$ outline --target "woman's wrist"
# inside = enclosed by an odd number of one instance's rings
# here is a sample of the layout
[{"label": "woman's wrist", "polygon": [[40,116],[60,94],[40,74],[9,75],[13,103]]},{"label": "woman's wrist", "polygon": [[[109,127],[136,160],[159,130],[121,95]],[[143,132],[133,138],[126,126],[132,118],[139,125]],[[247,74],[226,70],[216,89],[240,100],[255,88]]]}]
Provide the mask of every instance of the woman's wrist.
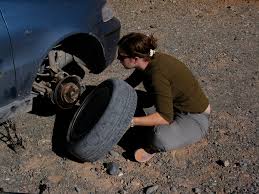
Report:
[{"label": "woman's wrist", "polygon": [[134,127],[135,125],[134,118],[131,120],[130,127]]}]

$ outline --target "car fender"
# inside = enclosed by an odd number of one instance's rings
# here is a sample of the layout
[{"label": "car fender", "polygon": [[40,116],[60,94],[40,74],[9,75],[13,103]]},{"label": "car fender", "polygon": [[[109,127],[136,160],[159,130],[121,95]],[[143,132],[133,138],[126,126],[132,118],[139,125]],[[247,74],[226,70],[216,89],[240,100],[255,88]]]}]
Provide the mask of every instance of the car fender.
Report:
[{"label": "car fender", "polygon": [[[101,20],[99,14],[95,14],[97,7],[101,7],[103,2],[101,3],[93,9],[88,8],[92,6],[97,2],[91,1],[80,1],[80,3],[74,3],[69,1],[55,2],[51,3],[52,7],[47,3],[37,1],[33,3],[29,1],[24,0],[22,1],[17,1],[13,2],[9,1],[1,1],[0,6],[10,34],[12,47],[13,48],[15,69],[16,73],[16,81],[18,97],[23,97],[28,95],[31,91],[31,87],[36,75],[39,66],[47,55],[49,51],[60,42],[74,34],[91,34],[92,37],[99,37],[99,33],[95,26]],[[68,14],[71,12],[75,12],[76,10],[78,13],[77,17]],[[85,6],[85,10],[81,8]],[[16,5],[21,3],[23,5]],[[50,12],[49,9],[53,9]],[[45,22],[46,19],[49,22]]]}]

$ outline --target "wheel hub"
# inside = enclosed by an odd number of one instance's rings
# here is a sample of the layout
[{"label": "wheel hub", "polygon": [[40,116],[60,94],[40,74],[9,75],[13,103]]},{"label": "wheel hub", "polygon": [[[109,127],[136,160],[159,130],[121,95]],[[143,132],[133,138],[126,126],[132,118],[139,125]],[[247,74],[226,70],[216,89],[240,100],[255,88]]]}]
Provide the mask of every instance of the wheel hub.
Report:
[{"label": "wheel hub", "polygon": [[68,109],[72,107],[78,100],[80,96],[81,91],[80,89],[79,78],[75,76],[67,76],[58,83],[53,94],[53,102],[63,109]]}]

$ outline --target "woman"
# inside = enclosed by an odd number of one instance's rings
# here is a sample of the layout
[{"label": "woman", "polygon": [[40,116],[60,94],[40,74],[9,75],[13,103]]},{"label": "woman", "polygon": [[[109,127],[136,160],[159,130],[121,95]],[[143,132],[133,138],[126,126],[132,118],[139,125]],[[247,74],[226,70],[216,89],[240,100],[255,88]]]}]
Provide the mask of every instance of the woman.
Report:
[{"label": "woman", "polygon": [[[181,62],[172,56],[154,51],[157,47],[156,39],[152,36],[148,36],[140,33],[131,33],[121,38],[118,44],[118,58],[123,66],[127,69],[136,69],[126,80],[133,88],[142,82],[147,92],[147,97],[139,104],[142,104],[146,115],[135,117],[132,120],[131,126],[155,126],[147,135],[149,138],[149,146],[143,149],[141,148],[135,152],[135,159],[140,162],[148,161],[157,151],[166,151],[184,146],[196,142],[206,135],[208,128],[208,119],[210,112],[210,107],[208,99],[205,95],[196,79],[186,65]],[[154,105],[146,109],[145,104],[151,104],[146,102],[150,102]]]}]

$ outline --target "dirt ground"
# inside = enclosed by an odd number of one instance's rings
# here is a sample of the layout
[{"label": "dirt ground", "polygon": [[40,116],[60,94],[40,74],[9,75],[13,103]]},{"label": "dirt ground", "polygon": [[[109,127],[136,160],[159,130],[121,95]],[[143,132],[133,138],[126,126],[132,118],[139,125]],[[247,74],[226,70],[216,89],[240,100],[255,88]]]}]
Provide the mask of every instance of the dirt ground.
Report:
[{"label": "dirt ground", "polygon": [[[210,194],[233,193],[259,193],[258,132],[258,112],[259,108],[258,93],[258,79],[259,75],[258,58],[258,26],[259,2],[253,1],[202,0],[198,1],[148,0],[109,0],[114,8],[116,16],[122,21],[122,35],[135,31],[152,34],[159,39],[159,50],[173,55],[185,62],[197,77],[209,98],[213,110],[210,119],[210,130],[207,138],[186,148],[158,154],[148,164],[139,164],[124,157],[122,147],[116,145],[112,152],[99,161],[92,163],[79,163],[66,158],[53,151],[52,140],[56,129],[64,127],[66,123],[64,113],[48,114],[35,114],[25,113],[18,116],[15,121],[17,133],[23,140],[24,149],[19,147],[16,153],[7,146],[7,142],[0,140],[0,190],[7,192],[40,193],[84,193],[88,194],[111,193],[158,193],[169,194],[206,193]],[[119,65],[117,60],[100,75],[89,75],[88,84],[97,84],[108,78],[126,78],[130,73]],[[119,165],[120,169],[119,175],[109,175],[106,171],[104,164],[108,162],[114,162]],[[0,133],[5,134],[5,128],[1,125]]]}]

